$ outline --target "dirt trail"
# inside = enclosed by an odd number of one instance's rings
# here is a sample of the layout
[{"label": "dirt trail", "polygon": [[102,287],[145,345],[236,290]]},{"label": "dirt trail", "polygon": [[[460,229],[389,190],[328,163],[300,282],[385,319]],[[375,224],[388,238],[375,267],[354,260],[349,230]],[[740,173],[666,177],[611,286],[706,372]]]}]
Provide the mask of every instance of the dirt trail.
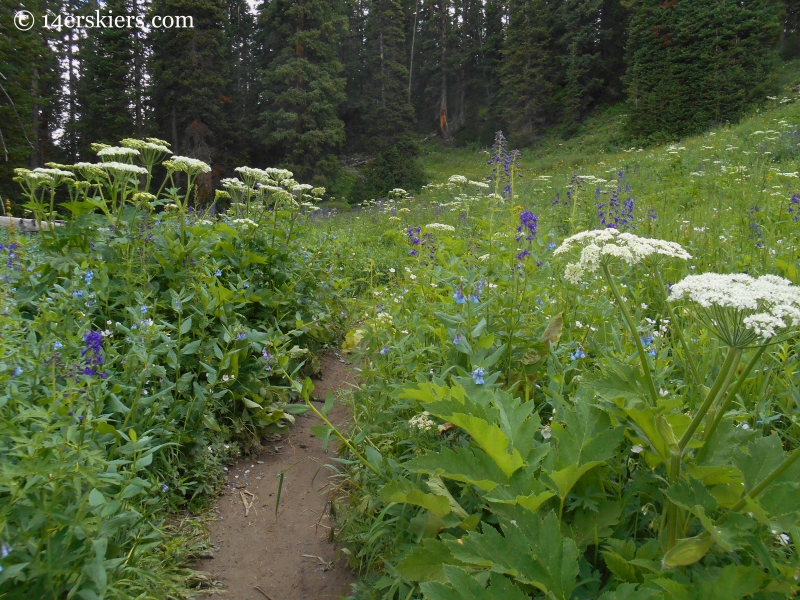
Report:
[{"label": "dirt trail", "polygon": [[[322,452],[322,442],[311,434],[310,427],[322,423],[313,412],[298,417],[289,434],[276,442],[270,442],[259,455],[240,459],[229,468],[227,489],[214,507],[220,518],[211,524],[210,534],[216,557],[201,561],[199,568],[212,574],[222,582],[225,598],[233,600],[297,600],[335,598],[346,596],[355,577],[344,568],[344,560],[333,563],[335,547],[328,539],[330,523],[326,510],[327,499],[323,488],[330,473],[311,458],[324,463],[329,456]],[[314,397],[323,401],[327,392],[349,387],[354,381],[355,370],[330,354],[321,360],[322,380],[314,380]],[[287,472],[284,479],[277,523],[275,516],[275,503],[280,472],[303,458],[308,458]],[[348,419],[346,407],[336,404],[327,417],[336,425]],[[244,499],[252,505],[248,516],[241,496],[245,490],[254,496],[244,494]]]}]

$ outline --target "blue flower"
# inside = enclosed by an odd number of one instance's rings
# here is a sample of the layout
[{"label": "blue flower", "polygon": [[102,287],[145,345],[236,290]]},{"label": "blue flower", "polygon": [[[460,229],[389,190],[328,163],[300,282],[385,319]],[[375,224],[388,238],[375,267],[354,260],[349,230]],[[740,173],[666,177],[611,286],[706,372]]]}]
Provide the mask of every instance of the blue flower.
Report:
[{"label": "blue flower", "polygon": [[453,344],[457,345],[461,343],[462,339],[462,335],[458,334],[454,337],[453,342]]},{"label": "blue flower", "polygon": [[386,355],[388,354],[390,350],[388,346],[384,346],[380,351],[381,356],[382,355]]},{"label": "blue flower", "polygon": [[236,339],[238,340],[242,340],[247,339],[247,333],[243,331],[238,333],[237,332]]},{"label": "blue flower", "polygon": [[55,351],[56,351],[62,348],[63,346],[63,344],[59,341],[55,341],[53,347]]},{"label": "blue flower", "polygon": [[521,261],[525,259],[526,257],[531,255],[531,254],[528,250],[524,250],[516,255],[517,260]]},{"label": "blue flower", "polygon": [[464,304],[466,301],[463,293],[461,289],[462,288],[458,288],[455,293],[453,297],[455,300],[457,304]]},{"label": "blue flower", "polygon": [[146,314],[148,310],[146,305],[142,305],[141,308],[141,312],[142,314]]},{"label": "blue flower", "polygon": [[80,299],[83,297],[83,291],[81,290],[74,290],[72,294],[75,298]]},{"label": "blue flower", "polygon": [[571,360],[575,360],[584,358],[587,356],[586,355],[582,348],[578,347],[575,352],[570,355]]},{"label": "blue flower", "polygon": [[468,297],[469,301],[473,303],[479,303],[479,297],[476,295],[473,294]]},{"label": "blue flower", "polygon": [[22,370],[21,367],[17,366],[12,371],[12,376],[14,377],[18,376],[22,374]]},{"label": "blue flower", "polygon": [[654,336],[652,334],[648,334],[644,336],[646,337],[640,338],[641,340],[642,345],[646,347],[650,346],[654,340]]},{"label": "blue flower", "polygon": [[549,250],[553,250],[556,246],[555,242],[552,242],[548,244],[547,249]]},{"label": "blue flower", "polygon": [[651,348],[649,352],[648,351],[649,356],[654,357],[656,356],[656,350],[654,346],[653,348]]},{"label": "blue flower", "polygon": [[161,487],[161,492],[164,493],[169,489],[169,486],[165,484],[164,483]]},{"label": "blue flower", "polygon": [[220,277],[222,274],[221,270],[220,269],[216,269],[214,274],[215,274],[216,277]]},{"label": "blue flower", "polygon": [[89,269],[84,276],[85,283],[89,286],[92,282],[93,276],[93,271]]},{"label": "blue flower", "polygon": [[483,368],[479,367],[472,371],[472,376],[476,384],[480,385],[484,385],[484,378],[485,372]]}]

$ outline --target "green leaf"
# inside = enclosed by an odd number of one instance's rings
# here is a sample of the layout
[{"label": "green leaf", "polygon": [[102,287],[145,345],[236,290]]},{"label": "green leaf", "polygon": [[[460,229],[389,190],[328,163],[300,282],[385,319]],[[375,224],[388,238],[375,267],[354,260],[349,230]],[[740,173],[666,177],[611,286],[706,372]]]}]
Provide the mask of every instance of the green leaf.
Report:
[{"label": "green leaf", "polygon": [[251,400],[245,396],[242,396],[242,401],[246,407],[251,409],[260,410],[263,408],[262,405],[252,400]]},{"label": "green leaf", "polygon": [[473,346],[474,349],[490,349],[494,343],[495,339],[495,333],[489,333],[478,340]]},{"label": "green leaf", "polygon": [[676,482],[665,492],[668,498],[675,504],[688,511],[693,512],[695,507],[699,505],[705,513],[710,513],[717,509],[718,505],[716,500],[702,483],[696,479],[689,477],[689,481],[681,480]]},{"label": "green leaf", "polygon": [[212,414],[208,413],[202,413],[201,418],[206,427],[216,432],[220,432],[221,428]]},{"label": "green leaf", "polygon": [[182,335],[186,333],[191,329],[192,323],[192,318],[190,315],[189,317],[185,319],[182,323],[178,332]]},{"label": "green leaf", "polygon": [[560,339],[563,329],[563,318],[561,313],[558,314],[549,321],[542,337],[543,339],[551,344],[556,344]]},{"label": "green leaf", "polygon": [[89,504],[94,507],[104,504],[107,501],[101,492],[95,488],[90,492],[89,497]]},{"label": "green leaf", "polygon": [[452,564],[456,561],[447,547],[443,542],[430,538],[425,538],[420,545],[413,549],[395,566],[402,576],[412,581],[419,582],[436,581],[445,582],[446,578],[443,566],[447,564]]},{"label": "green leaf", "polygon": [[598,461],[593,461],[582,465],[572,464],[565,468],[558,471],[551,472],[547,474],[562,501],[564,500],[572,488],[583,475],[591,469],[605,463]]},{"label": "green leaf", "polygon": [[449,416],[449,421],[468,432],[473,439],[492,459],[508,478],[525,463],[518,450],[510,446],[510,440],[498,426],[489,424],[483,419],[460,413],[457,413]]},{"label": "green leaf", "polygon": [[536,512],[542,504],[555,495],[555,494],[546,491],[539,494],[533,494],[526,496],[519,495],[516,499],[516,503],[532,512]]},{"label": "green leaf", "polygon": [[712,575],[707,570],[699,582],[697,597],[706,600],[739,600],[760,590],[766,575],[758,567],[727,565]]},{"label": "green leaf", "polygon": [[439,495],[424,493],[407,480],[403,479],[394,479],[381,489],[380,495],[383,501],[387,503],[392,502],[412,504],[429,510],[435,514],[440,516],[444,516],[450,514],[451,510],[448,499]]},{"label": "green leaf", "polygon": [[326,398],[325,402],[323,406],[320,410],[320,412],[323,416],[327,416],[329,412],[332,408],[334,404],[335,399],[332,391],[328,390],[326,394]]},{"label": "green leaf", "polygon": [[433,494],[443,497],[447,499],[450,510],[453,514],[463,521],[469,517],[469,515],[455,499],[446,487],[444,483],[439,477],[432,476],[427,480],[427,485]]},{"label": "green leaf", "polygon": [[615,552],[610,550],[604,550],[601,553],[609,570],[615,575],[618,580],[625,582],[637,583],[637,576],[636,569],[629,563],[629,559],[627,559]]},{"label": "green leaf", "polygon": [[476,578],[461,568],[445,564],[444,571],[447,579],[453,587],[436,582],[423,583],[420,587],[427,600],[529,600],[529,596],[511,583],[507,578],[495,573],[489,574],[489,588],[485,588]]},{"label": "green leaf", "polygon": [[737,448],[733,454],[733,464],[741,470],[744,477],[746,490],[749,492],[782,463],[784,456],[783,450],[778,434],[757,438],[748,444],[744,450]]},{"label": "green leaf", "polygon": [[319,425],[315,425],[310,427],[311,433],[322,440],[322,451],[327,453],[327,449],[330,441],[331,436],[333,433],[333,428],[332,428],[326,424]]},{"label": "green leaf", "polygon": [[580,509],[573,511],[570,527],[574,539],[579,549],[583,550],[591,544],[597,545],[601,541],[611,536],[618,522],[622,509],[622,503],[609,500],[604,500],[599,503],[596,511],[585,509]]},{"label": "green leaf", "polygon": [[624,583],[617,588],[616,590],[607,592],[600,596],[599,600],[649,600],[661,594],[658,591],[650,589],[644,589],[636,590],[637,585],[634,583]]},{"label": "green leaf", "polygon": [[665,566],[671,568],[690,565],[700,560],[711,548],[715,542],[713,538],[709,534],[705,533],[698,536],[678,540],[675,546],[665,554],[663,561]]},{"label": "green leaf", "polygon": [[486,491],[490,491],[500,484],[509,484],[509,479],[505,474],[487,454],[478,448],[456,448],[455,450],[445,449],[438,453],[430,452],[420,457],[410,460],[402,465],[407,469],[413,472],[439,476],[477,486]]},{"label": "green leaf", "polygon": [[181,350],[181,355],[189,355],[197,353],[200,347],[202,340],[195,340],[185,345]]},{"label": "green leaf", "polygon": [[470,533],[457,542],[453,541],[445,542],[455,558],[463,562],[490,569],[494,572],[504,573],[523,583],[533,585],[546,594],[552,594],[556,599],[567,600],[574,589],[579,570],[578,561],[579,554],[575,544],[570,538],[562,538],[557,517],[551,512],[543,519],[520,507],[515,507],[514,519],[500,519],[503,536],[492,527],[484,526],[482,534]]}]

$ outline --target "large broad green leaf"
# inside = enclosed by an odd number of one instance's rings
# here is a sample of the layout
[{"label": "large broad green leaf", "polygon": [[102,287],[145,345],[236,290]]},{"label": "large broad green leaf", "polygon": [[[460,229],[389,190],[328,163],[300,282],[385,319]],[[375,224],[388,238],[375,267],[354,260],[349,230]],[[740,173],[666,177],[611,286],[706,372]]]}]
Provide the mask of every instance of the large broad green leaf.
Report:
[{"label": "large broad green leaf", "polygon": [[605,371],[596,375],[592,375],[585,377],[582,383],[594,390],[597,395],[607,400],[612,401],[622,398],[631,406],[646,399],[648,395],[641,381],[641,377],[637,369],[616,361],[609,360]]},{"label": "large broad green leaf", "polygon": [[510,520],[500,519],[503,536],[493,528],[485,525],[483,533],[471,533],[460,540],[446,542],[454,557],[466,563],[507,574],[519,582],[535,586],[546,594],[552,594],[556,599],[566,600],[574,590],[579,569],[578,560],[579,553],[574,542],[568,538],[562,538],[557,517],[551,512],[544,519],[520,507],[515,507],[515,518]]},{"label": "large broad green leaf", "polygon": [[507,435],[496,425],[492,425],[483,419],[462,413],[457,413],[449,416],[448,420],[466,431],[471,435],[476,444],[487,453],[508,478],[517,470],[523,466],[524,462],[518,450],[510,446],[510,441]]},{"label": "large broad green leaf", "polygon": [[411,460],[402,465],[407,469],[413,472],[439,476],[477,486],[486,491],[492,491],[497,485],[508,484],[509,480],[505,474],[487,454],[478,448],[458,448],[454,450],[446,449],[438,453],[429,452],[425,455]]},{"label": "large broad green leaf", "polygon": [[[744,450],[740,449],[735,450],[733,454],[733,462],[743,473],[746,488],[748,492],[762,481],[776,468],[783,462],[785,455],[778,434],[765,437],[757,438],[749,443]],[[800,463],[795,463],[793,467],[784,472],[777,481],[798,481],[799,477],[798,472],[800,468]]]},{"label": "large broad green leaf", "polygon": [[455,499],[449,491],[441,478],[432,475],[427,482],[427,485],[433,494],[445,498],[448,502],[451,513],[463,520],[469,517],[468,513],[463,508]]},{"label": "large broad green leaf", "polygon": [[688,481],[682,480],[677,481],[665,492],[668,498],[675,504],[688,511],[693,512],[696,506],[700,506],[706,514],[713,512],[718,506],[717,500],[713,497],[705,485],[696,479],[689,477]]},{"label": "large broad green leaf", "polygon": [[665,461],[669,459],[670,453],[667,442],[661,435],[658,430],[656,423],[656,413],[650,408],[639,409],[633,408],[624,410],[631,421],[634,429],[639,437],[650,444],[653,451]]},{"label": "large broad green leaf", "polygon": [[615,501],[603,500],[598,505],[597,510],[578,509],[573,512],[570,527],[571,535],[579,549],[584,550],[587,546],[592,544],[597,545],[602,541],[611,536],[618,522],[622,509],[622,503]]},{"label": "large broad green leaf", "polygon": [[422,507],[440,516],[444,516],[450,514],[451,510],[447,498],[438,495],[425,493],[420,490],[407,480],[401,480],[395,479],[381,489],[381,498],[386,502],[406,503]]},{"label": "large broad green leaf", "polygon": [[707,465],[725,465],[730,464],[732,456],[735,450],[746,443],[748,439],[754,436],[755,432],[751,430],[746,430],[740,427],[736,427],[733,419],[723,419],[714,431],[709,439],[704,442],[705,447],[702,464]]},{"label": "large broad green leaf", "polygon": [[514,398],[506,392],[498,391],[495,395],[492,402],[499,412],[499,426],[508,437],[513,445],[523,456],[527,456],[534,446],[534,435],[540,425],[538,414],[533,412],[535,407],[535,402],[523,402],[518,398]]},{"label": "large broad green leaf", "polygon": [[552,435],[557,441],[558,450],[556,463],[549,463],[548,468],[555,470],[562,469],[572,464],[581,464],[593,461],[604,461],[615,455],[616,447],[622,439],[624,432],[622,428],[613,428],[607,414],[586,403],[581,402],[563,412],[563,424],[552,424]]},{"label": "large broad green leaf", "polygon": [[582,465],[571,464],[565,468],[560,470],[548,473],[548,477],[552,481],[552,485],[561,499],[564,500],[572,488],[583,475],[591,469],[605,463],[598,461],[593,461]]},{"label": "large broad green leaf", "polygon": [[705,600],[739,600],[760,590],[765,575],[758,567],[738,565],[740,566],[729,565],[721,569],[713,576],[707,570],[699,583],[696,597]]},{"label": "large broad green leaf", "polygon": [[485,588],[477,579],[461,568],[446,565],[444,569],[447,578],[453,587],[438,583],[424,583],[420,586],[426,599],[433,600],[529,600],[529,596],[516,587],[505,576],[494,573],[489,575],[489,587]]},{"label": "large broad green leaf", "polygon": [[661,597],[660,592],[650,589],[636,589],[636,584],[632,583],[624,583],[615,590],[604,593],[598,600],[654,600]]},{"label": "large broad green leaf", "polygon": [[434,581],[445,582],[444,565],[457,563],[445,544],[438,540],[428,538],[423,540],[421,545],[417,546],[395,566],[402,576],[414,582],[421,582]]}]

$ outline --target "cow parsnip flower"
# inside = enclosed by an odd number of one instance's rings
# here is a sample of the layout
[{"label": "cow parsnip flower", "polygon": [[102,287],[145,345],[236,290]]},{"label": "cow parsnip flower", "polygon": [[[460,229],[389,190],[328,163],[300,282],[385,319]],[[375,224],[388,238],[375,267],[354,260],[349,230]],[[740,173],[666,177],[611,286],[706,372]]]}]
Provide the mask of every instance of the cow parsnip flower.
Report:
[{"label": "cow parsnip flower", "polygon": [[121,173],[133,175],[146,175],[148,172],[146,168],[135,165],[113,161],[111,161],[93,165],[95,166],[117,174]]},{"label": "cow parsnip flower", "polygon": [[97,151],[97,155],[100,157],[121,156],[139,156],[140,154],[138,149],[130,147],[118,147],[108,146]]},{"label": "cow parsnip flower", "polygon": [[203,173],[207,173],[211,171],[211,167],[206,163],[200,160],[188,157],[178,156],[174,156],[169,160],[165,161],[161,164],[169,170],[167,171],[177,171],[184,172],[190,175],[197,175]]},{"label": "cow parsnip flower", "polygon": [[447,224],[437,223],[431,223],[424,226],[424,229],[431,230],[451,232],[455,232],[455,227]]},{"label": "cow parsnip flower", "polygon": [[707,273],[689,276],[672,286],[670,300],[687,299],[699,305],[705,312],[704,319],[730,346],[744,347],[759,339],[765,341],[775,337],[781,330],[800,324],[800,287],[791,285],[790,281],[774,275],[766,275],[756,278],[743,274],[728,274]]},{"label": "cow parsnip flower", "polygon": [[693,257],[679,244],[658,239],[641,237],[627,232],[621,232],[613,228],[584,231],[567,238],[554,252],[555,255],[566,254],[576,247],[582,247],[580,261],[568,264],[565,269],[565,278],[572,283],[580,283],[586,273],[592,274],[596,272],[604,262],[622,261],[630,265],[636,264],[648,257],[655,255],[688,260]]}]

